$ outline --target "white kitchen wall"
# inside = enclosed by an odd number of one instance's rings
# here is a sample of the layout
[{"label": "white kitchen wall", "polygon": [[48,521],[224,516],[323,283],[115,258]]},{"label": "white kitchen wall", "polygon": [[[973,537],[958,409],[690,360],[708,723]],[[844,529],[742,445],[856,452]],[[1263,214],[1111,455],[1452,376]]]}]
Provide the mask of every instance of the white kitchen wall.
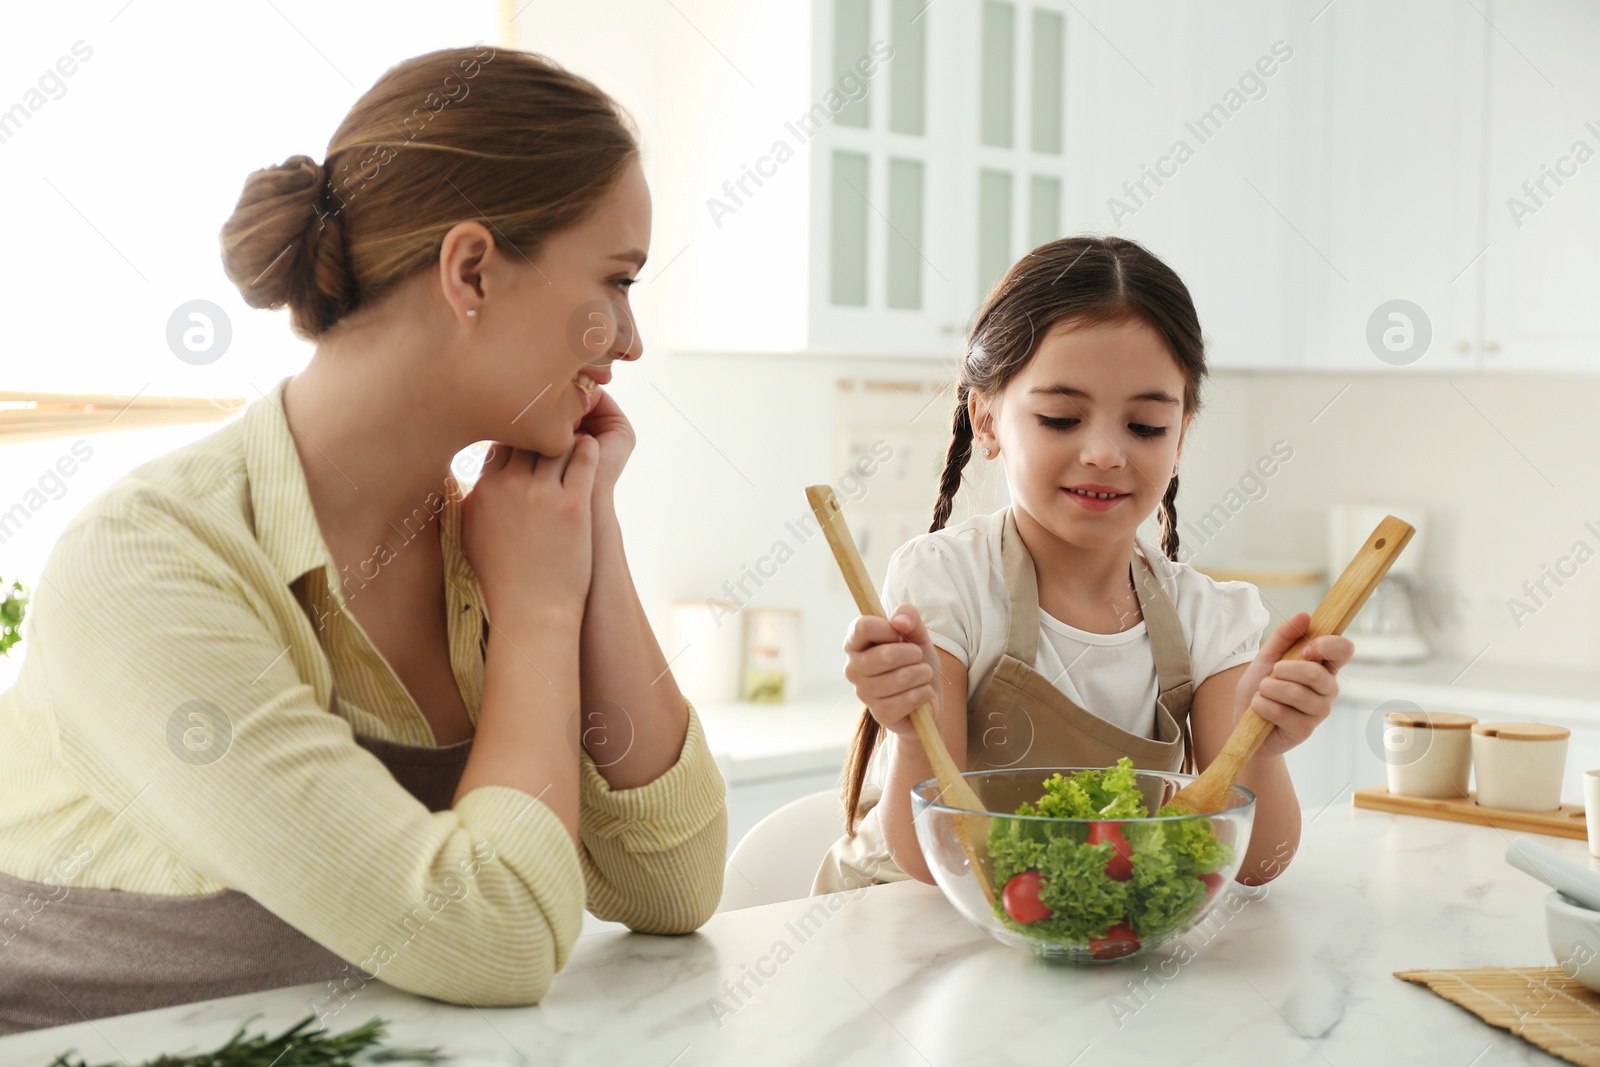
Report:
[{"label": "white kitchen wall", "polygon": [[[1334,503],[1412,503],[1427,508],[1433,525],[1425,551],[1425,572],[1439,587],[1446,622],[1443,651],[1486,662],[1586,669],[1600,657],[1600,532],[1600,474],[1587,433],[1600,402],[1600,380],[1467,375],[1458,377],[1221,372],[1212,376],[1183,460],[1178,516],[1195,565],[1299,562],[1327,567],[1325,508]],[[844,628],[855,614],[852,602],[831,576],[834,564],[819,536],[802,543],[786,526],[805,514],[804,485],[839,480],[833,412],[837,380],[848,377],[936,379],[952,374],[949,365],[898,360],[648,353],[640,363],[621,368],[612,389],[636,426],[641,442],[618,489],[634,578],[665,647],[669,642],[666,609],[673,600],[713,597],[783,538],[796,554],[760,585],[747,581],[750,606],[796,607],[803,611],[803,677],[808,687],[838,686]],[[0,545],[0,578],[34,581],[60,529],[95,493],[137,463],[210,431],[204,426],[85,437],[94,455],[45,493],[45,504]],[[73,438],[0,447],[0,510],[10,509],[71,447]],[[1255,462],[1282,440],[1294,452],[1259,489],[1228,498]],[[1214,505],[1246,501],[1208,541],[1188,525]],[[1522,588],[1559,566],[1574,576],[1545,582],[1537,604]],[[950,405],[938,400],[918,419],[947,423]],[[1506,602],[1514,596],[1530,607],[1518,627]],[[1004,502],[993,485],[965,499]],[[936,487],[928,485],[927,510],[930,518]]]},{"label": "white kitchen wall", "polygon": [[[1600,530],[1600,474],[1584,441],[1587,413],[1600,409],[1600,380],[1221,372],[1212,377],[1183,459],[1179,527],[1197,565],[1301,563],[1327,567],[1326,508],[1337,503],[1419,504],[1434,523],[1425,551],[1425,572],[1440,590],[1442,652],[1492,663],[1589,667],[1600,650],[1600,561],[1568,578],[1516,625],[1506,603],[1581,540],[1600,553],[1600,535],[1583,528],[1589,520]],[[651,358],[619,376],[617,391],[638,426],[643,443],[621,488],[636,581],[653,615],[672,600],[711,596],[783,535],[783,524],[804,511],[803,485],[836,478],[830,408],[836,378],[863,374],[917,377],[950,369],[891,361],[669,355]],[[751,605],[798,607],[804,612],[806,682],[837,686],[844,629],[855,610],[828,580],[833,561],[819,541],[811,541],[752,597]],[[1272,476],[1228,496],[1279,441],[1294,451]],[[1246,501],[1208,540],[1187,526],[1216,503],[1231,506]]]},{"label": "white kitchen wall", "polygon": [[[1425,568],[1444,594],[1446,651],[1494,662],[1587,667],[1600,649],[1600,563],[1589,565],[1600,539],[1600,480],[1583,436],[1600,399],[1600,378],[1385,374],[1374,359],[1372,374],[1218,372],[1185,453],[1179,509],[1184,541],[1198,565],[1303,562],[1326,567],[1324,508],[1335,503],[1416,503],[1428,509],[1433,522]],[[842,378],[927,380],[950,376],[954,366],[936,360],[674,353],[658,345],[658,326],[697,284],[696,259],[719,254],[697,170],[666,152],[673,131],[693,118],[660,90],[656,64],[662,40],[703,51],[705,63],[725,63],[676,6],[653,0],[608,0],[599,5],[528,4],[516,20],[521,46],[549,53],[618,96],[640,122],[656,206],[652,255],[635,296],[647,357],[619,371],[613,390],[638,427],[641,445],[620,488],[634,575],[665,645],[667,606],[674,600],[717,595],[786,534],[786,524],[805,514],[804,485],[839,478],[833,417],[836,382]],[[17,534],[0,543],[0,578],[33,581],[62,525],[103,485],[145,459],[209,431],[205,426],[84,438],[95,451]],[[832,561],[815,538],[753,593],[751,605],[797,607],[804,611],[804,676],[809,685],[837,684],[843,630],[855,609],[832,576]],[[71,438],[0,447],[0,512],[20,501],[73,442]],[[280,341],[239,347],[234,355],[263,384],[301,364],[310,350],[290,338],[285,317],[256,312],[248,325]],[[1229,496],[1280,440],[1294,455],[1258,487]],[[1188,524],[1218,503],[1231,510],[1226,524],[1198,536]],[[750,253],[749,270],[758,277],[786,254],[777,246]],[[291,142],[310,151],[330,133],[315,121]],[[917,419],[947,421],[949,404],[937,402]],[[1506,602],[1515,595],[1531,609],[1516,625]],[[775,300],[804,300],[774,280]],[[1543,579],[1546,591],[1530,599],[1522,584]],[[1565,567],[1559,588],[1540,568]],[[597,19],[629,32],[595,33]]]},{"label": "white kitchen wall", "polygon": [[[1239,515],[1244,554],[1279,557],[1307,547],[1312,561],[1326,560],[1323,507],[1337,503],[1417,503],[1428,510],[1433,527],[1424,550],[1425,572],[1443,587],[1447,649],[1468,659],[1482,652],[1485,662],[1593,668],[1600,650],[1600,566],[1591,559],[1600,551],[1600,470],[1594,462],[1593,412],[1600,409],[1600,381],[1590,378],[1483,376],[1263,374],[1228,378],[1224,389],[1242,394],[1252,442],[1286,439],[1297,450],[1293,461],[1270,483],[1271,493]],[[1515,620],[1507,602],[1515,596],[1528,608]],[[1529,598],[1523,584],[1544,579],[1544,590]],[[1569,575],[1546,578],[1545,566]]]}]

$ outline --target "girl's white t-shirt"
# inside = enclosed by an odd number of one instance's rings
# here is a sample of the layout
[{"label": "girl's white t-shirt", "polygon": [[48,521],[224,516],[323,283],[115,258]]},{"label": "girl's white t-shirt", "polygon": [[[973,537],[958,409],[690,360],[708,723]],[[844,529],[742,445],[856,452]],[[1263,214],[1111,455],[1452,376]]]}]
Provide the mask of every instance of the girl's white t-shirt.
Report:
[{"label": "girl's white t-shirt", "polygon": [[[935,645],[955,656],[968,670],[968,707],[972,706],[988,683],[1005,649],[1008,623],[1007,596],[1001,554],[1005,509],[908,540],[891,557],[883,589],[883,603],[889,612],[903,602],[917,607]],[[1158,680],[1144,620],[1119,633],[1094,633],[1069,626],[1040,610],[1041,633],[1034,668],[1080,707],[1138,736],[1154,736]],[[1194,686],[1216,673],[1253,660],[1269,616],[1254,585],[1242,581],[1217,582],[1184,563],[1172,561],[1140,537],[1135,542],[1176,611],[1188,639]]]}]

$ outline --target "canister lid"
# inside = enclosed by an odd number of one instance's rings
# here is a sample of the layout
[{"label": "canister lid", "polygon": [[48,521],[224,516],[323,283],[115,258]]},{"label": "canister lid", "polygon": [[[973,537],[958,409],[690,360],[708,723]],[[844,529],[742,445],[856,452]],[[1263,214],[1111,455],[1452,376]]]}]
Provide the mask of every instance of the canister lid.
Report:
[{"label": "canister lid", "polygon": [[1473,716],[1453,713],[1418,711],[1393,711],[1386,713],[1385,722],[1389,725],[1441,729],[1463,729],[1473,726],[1478,720]]},{"label": "canister lid", "polygon": [[1546,724],[1514,722],[1502,722],[1500,723],[1478,723],[1472,727],[1473,733],[1479,735],[1514,740],[1549,741],[1565,739],[1570,736],[1569,728]]}]

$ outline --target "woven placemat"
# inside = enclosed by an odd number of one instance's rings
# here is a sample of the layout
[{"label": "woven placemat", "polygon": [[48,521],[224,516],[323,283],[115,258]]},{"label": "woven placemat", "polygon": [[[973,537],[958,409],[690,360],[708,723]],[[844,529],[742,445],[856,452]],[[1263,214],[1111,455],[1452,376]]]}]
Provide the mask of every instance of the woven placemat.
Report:
[{"label": "woven placemat", "polygon": [[1583,986],[1558,967],[1535,967],[1519,968],[1485,967],[1461,970],[1416,970],[1395,972],[1395,977],[1425,986],[1442,997],[1461,1006],[1492,1025],[1510,1031],[1551,1054],[1583,1067],[1600,1067],[1600,996]]}]

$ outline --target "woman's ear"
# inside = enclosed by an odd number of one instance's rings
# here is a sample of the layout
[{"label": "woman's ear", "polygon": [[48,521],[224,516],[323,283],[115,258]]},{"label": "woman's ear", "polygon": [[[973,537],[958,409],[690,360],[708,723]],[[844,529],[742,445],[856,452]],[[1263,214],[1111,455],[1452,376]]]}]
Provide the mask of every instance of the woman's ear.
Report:
[{"label": "woman's ear", "polygon": [[968,408],[969,421],[973,431],[973,446],[976,452],[988,458],[993,458],[999,451],[997,439],[993,429],[996,413],[997,404],[978,389],[974,388],[969,391],[967,404]]},{"label": "woman's ear", "polygon": [[442,239],[440,254],[440,282],[444,298],[453,315],[464,326],[479,316],[486,298],[486,275],[497,269],[494,259],[495,241],[493,235],[482,224],[475,221],[467,221],[454,225]]}]

